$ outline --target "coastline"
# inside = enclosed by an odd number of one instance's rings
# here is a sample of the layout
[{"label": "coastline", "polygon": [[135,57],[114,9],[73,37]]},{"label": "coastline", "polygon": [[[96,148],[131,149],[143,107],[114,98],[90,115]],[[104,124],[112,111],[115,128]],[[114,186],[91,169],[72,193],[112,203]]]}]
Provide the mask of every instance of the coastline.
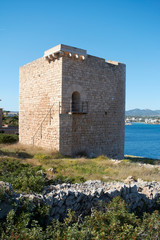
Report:
[{"label": "coastline", "polygon": [[153,123],[139,122],[132,122],[126,123],[125,121],[125,125],[139,124],[153,125],[160,125],[160,123]]}]

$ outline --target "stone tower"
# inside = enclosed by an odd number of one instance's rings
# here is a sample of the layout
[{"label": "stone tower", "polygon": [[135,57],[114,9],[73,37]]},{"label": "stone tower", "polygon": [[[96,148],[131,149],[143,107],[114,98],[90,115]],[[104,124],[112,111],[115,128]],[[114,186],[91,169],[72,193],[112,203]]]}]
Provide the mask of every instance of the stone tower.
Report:
[{"label": "stone tower", "polygon": [[125,103],[125,64],[107,60],[87,54],[86,50],[60,44],[44,52],[44,56],[20,68],[19,113],[19,125],[20,143],[33,145],[58,151],[66,155],[75,155],[81,152],[85,152],[90,156],[97,156],[103,154],[113,158],[121,159],[124,155],[124,125]]}]

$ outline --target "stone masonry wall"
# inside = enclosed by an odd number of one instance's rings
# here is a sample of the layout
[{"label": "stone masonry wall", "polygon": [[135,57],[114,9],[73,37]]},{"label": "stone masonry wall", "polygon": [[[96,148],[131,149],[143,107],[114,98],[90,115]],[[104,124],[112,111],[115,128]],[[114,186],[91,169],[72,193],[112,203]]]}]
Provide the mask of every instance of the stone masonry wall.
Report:
[{"label": "stone masonry wall", "polygon": [[[33,144],[39,146],[46,148],[51,148],[59,151],[59,103],[61,100],[61,90],[62,58],[58,59],[54,62],[49,63],[43,58],[41,58],[24,66],[20,68],[20,72],[19,101],[20,102],[19,109],[19,125],[20,143],[25,144]],[[51,113],[49,111],[52,106]]]},{"label": "stone masonry wall", "polygon": [[[59,45],[46,51],[43,57],[20,68],[20,89],[19,96],[20,100],[19,115],[19,126],[20,142],[24,144],[32,144],[46,148],[57,150],[66,155],[75,155],[81,152],[86,152],[90,157],[103,154],[109,157],[121,159],[124,155],[124,124],[125,102],[125,65],[120,63],[111,61],[105,62],[104,59],[88,55],[85,50],[63,45]],[[87,103],[86,112],[73,113],[71,108],[72,94],[77,91],[80,95],[80,103],[84,102]]]},{"label": "stone masonry wall", "polygon": [[[68,152],[72,152],[73,155],[79,152],[84,151],[90,155],[95,155],[104,154],[110,157],[119,158],[123,158],[124,154],[124,122],[125,100],[125,65],[118,63],[114,64],[105,62],[104,59],[99,58],[88,55],[85,61],[76,60],[72,58],[64,57],[62,64],[63,68],[62,73],[62,98],[64,102],[70,102],[72,98],[72,94],[74,91],[78,91],[81,97],[81,101],[88,101],[88,114],[73,114],[70,123],[72,120],[72,137],[69,132],[68,138],[66,131],[64,136],[62,131],[60,142],[63,141],[62,148],[61,147],[62,153],[66,151],[65,141],[69,141],[70,137],[72,144],[68,145]],[[63,128],[63,121],[60,127]],[[63,151],[63,146],[65,146],[65,151]]]}]

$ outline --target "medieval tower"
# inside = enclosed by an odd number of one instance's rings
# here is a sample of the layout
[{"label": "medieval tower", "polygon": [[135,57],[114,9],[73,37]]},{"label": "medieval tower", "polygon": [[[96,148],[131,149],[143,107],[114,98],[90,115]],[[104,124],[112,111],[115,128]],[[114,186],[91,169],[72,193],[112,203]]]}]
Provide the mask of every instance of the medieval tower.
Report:
[{"label": "medieval tower", "polygon": [[90,156],[95,156],[103,154],[113,158],[121,159],[124,155],[124,125],[125,103],[125,64],[112,61],[106,61],[104,59],[90,55],[84,50],[60,44],[44,52],[44,56],[20,68],[19,115],[19,125],[20,143],[38,146],[59,151],[63,154],[68,155],[75,155],[81,152],[85,152]]}]

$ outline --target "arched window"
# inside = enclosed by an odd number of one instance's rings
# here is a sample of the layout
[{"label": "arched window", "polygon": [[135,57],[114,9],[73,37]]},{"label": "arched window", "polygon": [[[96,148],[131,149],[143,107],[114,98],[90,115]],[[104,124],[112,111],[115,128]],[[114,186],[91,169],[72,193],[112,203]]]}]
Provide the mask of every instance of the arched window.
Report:
[{"label": "arched window", "polygon": [[73,91],[72,98],[72,112],[75,113],[73,112],[77,113],[75,112],[80,112],[80,96],[79,92],[75,91],[74,93]]}]

